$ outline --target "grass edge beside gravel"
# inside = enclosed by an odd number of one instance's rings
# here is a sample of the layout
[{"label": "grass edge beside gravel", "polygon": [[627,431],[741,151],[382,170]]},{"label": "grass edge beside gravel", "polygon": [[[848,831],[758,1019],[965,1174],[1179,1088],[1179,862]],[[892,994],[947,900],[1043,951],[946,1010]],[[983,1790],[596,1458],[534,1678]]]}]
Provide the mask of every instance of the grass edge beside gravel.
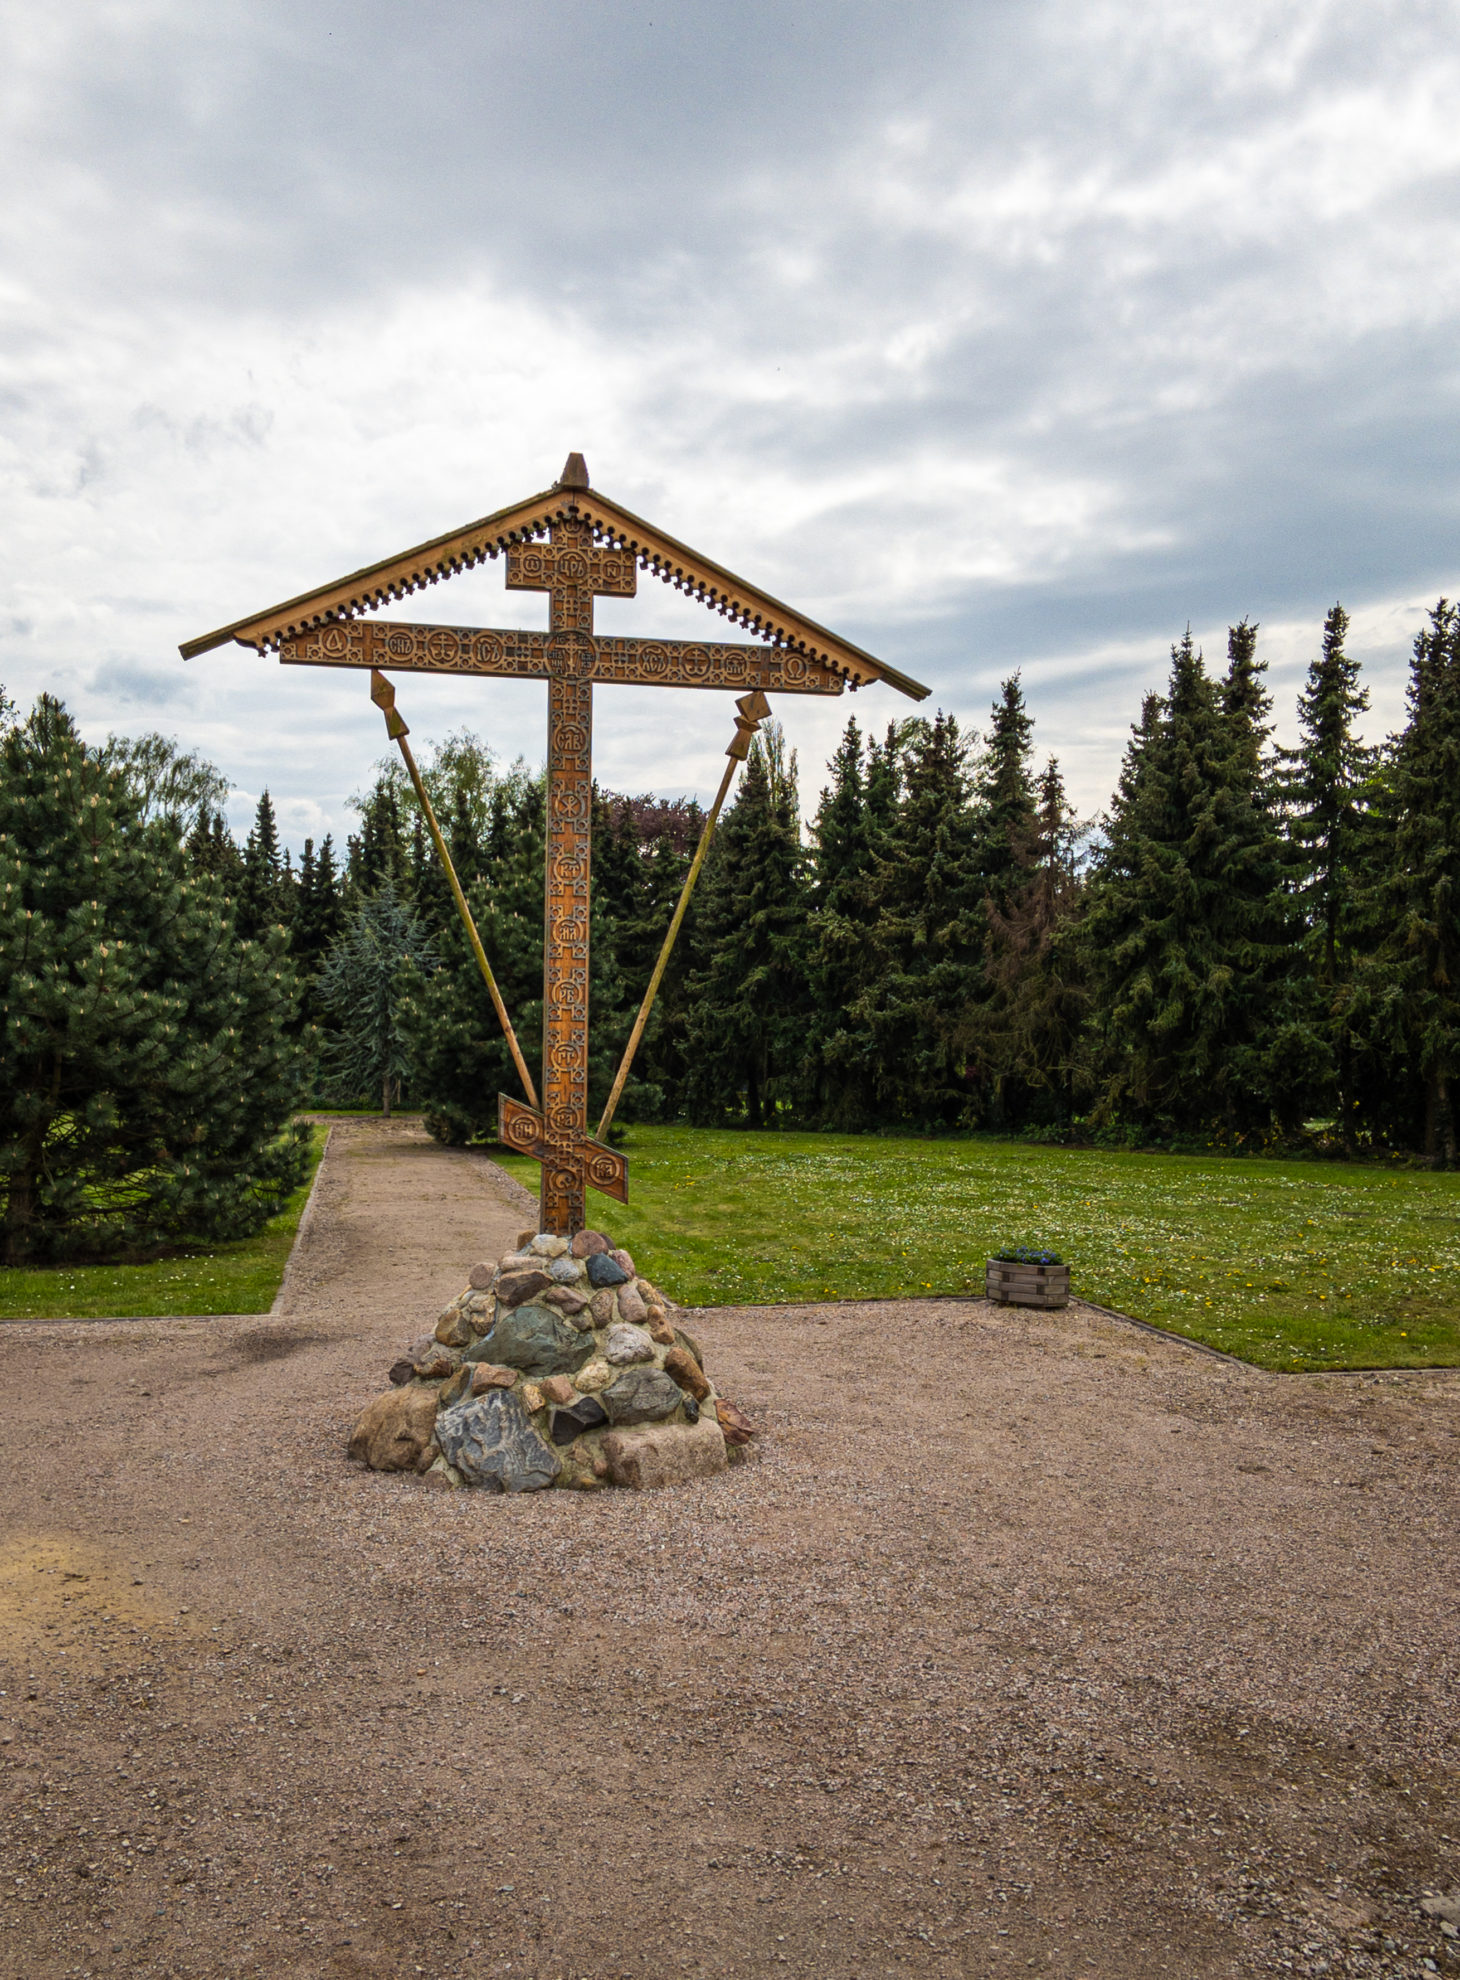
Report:
[{"label": "grass edge beside gravel", "polygon": [[208,1317],[269,1312],[282,1282],[327,1140],[328,1124],[312,1122],[311,1144],[304,1180],[254,1238],[182,1251],[146,1264],[34,1267],[0,1267],[0,1322],[152,1317]]}]

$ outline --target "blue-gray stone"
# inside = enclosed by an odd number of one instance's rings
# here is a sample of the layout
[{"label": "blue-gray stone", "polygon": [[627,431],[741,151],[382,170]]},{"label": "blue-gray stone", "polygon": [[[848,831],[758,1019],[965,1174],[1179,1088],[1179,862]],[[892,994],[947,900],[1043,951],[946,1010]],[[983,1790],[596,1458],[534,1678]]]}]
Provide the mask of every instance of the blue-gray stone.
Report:
[{"label": "blue-gray stone", "polygon": [[576,1373],[593,1354],[594,1343],[591,1333],[586,1335],[571,1325],[561,1313],[542,1304],[530,1303],[500,1315],[491,1333],[478,1343],[475,1357],[516,1369],[529,1377],[540,1378],[561,1373]]},{"label": "blue-gray stone", "polygon": [[576,1260],[568,1256],[561,1256],[552,1260],[548,1268],[551,1279],[561,1285],[573,1285],[583,1278],[583,1266]]},{"label": "blue-gray stone", "polygon": [[553,1486],[563,1464],[533,1428],[523,1404],[512,1390],[495,1389],[439,1414],[435,1434],[443,1455],[468,1484],[508,1493],[539,1490]]},{"label": "blue-gray stone", "polygon": [[606,1253],[592,1255],[587,1261],[588,1282],[596,1289],[616,1287],[627,1282],[630,1276],[619,1263]]},{"label": "blue-gray stone", "polygon": [[623,1426],[667,1418],[683,1402],[684,1394],[672,1377],[656,1367],[637,1366],[630,1369],[602,1392],[599,1398],[612,1423]]}]

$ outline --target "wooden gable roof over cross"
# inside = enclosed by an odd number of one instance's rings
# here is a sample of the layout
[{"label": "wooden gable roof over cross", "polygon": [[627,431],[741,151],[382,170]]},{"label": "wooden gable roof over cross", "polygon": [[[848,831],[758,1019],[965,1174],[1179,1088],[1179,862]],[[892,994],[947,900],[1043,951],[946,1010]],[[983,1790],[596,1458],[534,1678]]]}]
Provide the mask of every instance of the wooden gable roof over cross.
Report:
[{"label": "wooden gable roof over cross", "polygon": [[[584,1226],[586,1187],[626,1195],[624,1158],[587,1135],[589,848],[593,685],[610,683],[828,695],[880,681],[919,701],[928,689],[592,490],[582,455],[572,453],[555,487],[469,525],[181,645],[187,659],[233,642],[278,654],[285,664],[546,679],[549,685],[546,927],[541,1111],[503,1096],[503,1134],[543,1164],[541,1228],[568,1234]],[[547,591],[551,603],[548,632],[409,623],[362,616],[505,553],[508,588]],[[634,596],[641,567],[757,636],[755,643],[624,638],[594,635],[594,596]]]}]

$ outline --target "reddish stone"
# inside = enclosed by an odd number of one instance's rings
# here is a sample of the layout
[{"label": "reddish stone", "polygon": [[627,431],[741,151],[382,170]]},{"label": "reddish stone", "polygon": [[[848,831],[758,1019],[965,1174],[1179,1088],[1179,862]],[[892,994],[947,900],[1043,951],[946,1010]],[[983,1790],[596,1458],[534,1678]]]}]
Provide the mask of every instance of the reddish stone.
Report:
[{"label": "reddish stone", "polygon": [[543,1380],[538,1384],[545,1399],[557,1405],[565,1405],[574,1401],[576,1392],[573,1384],[566,1375],[556,1375]]},{"label": "reddish stone", "polygon": [[554,1284],[548,1274],[539,1268],[500,1273],[495,1288],[496,1295],[501,1307],[512,1308],[527,1303]]},{"label": "reddish stone", "polygon": [[748,1417],[732,1402],[720,1396],[714,1404],[714,1410],[727,1443],[739,1445],[747,1444],[755,1434],[755,1428]]},{"label": "reddish stone", "polygon": [[494,1265],[487,1260],[473,1264],[469,1274],[469,1285],[475,1290],[486,1290],[491,1287],[495,1271]]},{"label": "reddish stone", "polygon": [[590,1305],[589,1298],[575,1288],[567,1286],[554,1286],[542,1294],[542,1303],[556,1308],[569,1317],[581,1312]]},{"label": "reddish stone", "polygon": [[571,1242],[570,1255],[580,1260],[596,1254],[608,1251],[610,1247],[608,1238],[601,1232],[586,1229],[576,1233]]},{"label": "reddish stone", "polygon": [[694,1359],[685,1349],[675,1346],[664,1358],[663,1367],[683,1389],[699,1401],[704,1401],[710,1392],[710,1384]]},{"label": "reddish stone", "polygon": [[474,1366],[472,1375],[471,1394],[477,1396],[492,1388],[512,1388],[519,1379],[518,1371],[488,1363],[479,1363]]},{"label": "reddish stone", "polygon": [[618,1311],[621,1319],[630,1324],[642,1325],[647,1320],[647,1309],[646,1304],[633,1284],[626,1284],[617,1290]]},{"label": "reddish stone", "polygon": [[631,1281],[636,1277],[635,1267],[631,1255],[624,1249],[615,1249],[609,1252],[609,1256],[621,1267]]}]

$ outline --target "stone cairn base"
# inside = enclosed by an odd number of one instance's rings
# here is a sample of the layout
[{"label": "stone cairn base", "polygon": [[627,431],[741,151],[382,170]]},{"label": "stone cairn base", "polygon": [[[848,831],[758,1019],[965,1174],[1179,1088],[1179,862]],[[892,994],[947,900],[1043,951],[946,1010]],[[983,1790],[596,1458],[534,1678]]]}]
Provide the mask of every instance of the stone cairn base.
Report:
[{"label": "stone cairn base", "polygon": [[412,1470],[436,1485],[519,1492],[559,1486],[590,1490],[613,1484],[637,1489],[711,1475],[745,1453],[753,1428],[736,1406],[716,1393],[694,1338],[671,1320],[671,1303],[636,1272],[632,1258],[600,1232],[584,1230],[572,1238],[524,1231],[506,1257],[473,1267],[467,1287],[389,1371],[392,1388],[368,1404],[352,1434],[348,1454],[377,1470]]}]

